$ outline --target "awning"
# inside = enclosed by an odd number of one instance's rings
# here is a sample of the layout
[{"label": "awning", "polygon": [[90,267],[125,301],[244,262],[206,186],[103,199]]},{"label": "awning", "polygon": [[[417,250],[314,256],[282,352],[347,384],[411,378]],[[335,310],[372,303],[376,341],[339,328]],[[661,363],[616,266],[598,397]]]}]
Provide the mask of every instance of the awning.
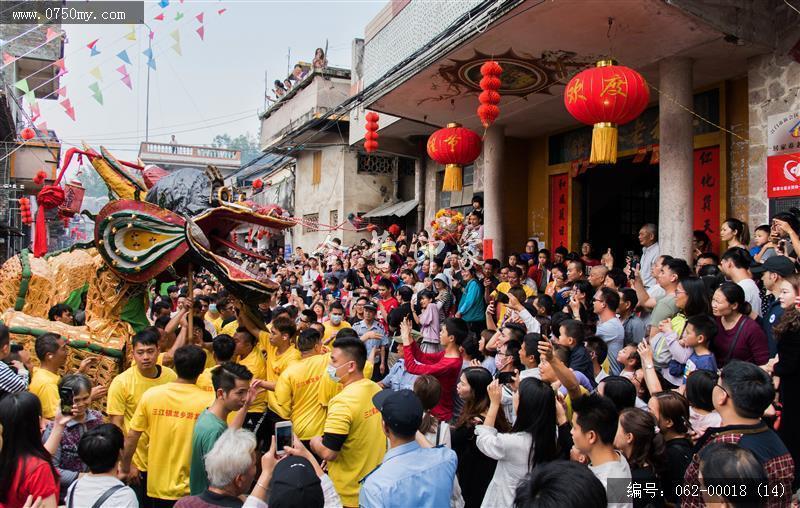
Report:
[{"label": "awning", "polygon": [[386,217],[391,216],[404,217],[415,208],[416,208],[418,203],[416,199],[393,203],[385,203],[370,211],[363,215],[364,218]]}]

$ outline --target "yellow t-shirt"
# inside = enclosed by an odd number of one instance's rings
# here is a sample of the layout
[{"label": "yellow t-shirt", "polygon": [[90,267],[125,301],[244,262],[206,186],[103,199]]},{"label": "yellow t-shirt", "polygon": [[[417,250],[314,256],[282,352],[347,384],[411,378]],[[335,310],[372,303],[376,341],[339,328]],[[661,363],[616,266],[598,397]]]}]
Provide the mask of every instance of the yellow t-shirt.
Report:
[{"label": "yellow t-shirt", "polygon": [[150,497],[173,500],[189,495],[189,483],[192,437],[195,423],[201,412],[214,402],[214,395],[199,388],[194,384],[173,382],[152,388],[143,394],[130,424],[132,431],[149,432],[150,439],[147,454],[147,462],[149,470],[152,474],[148,476],[147,493]]},{"label": "yellow t-shirt", "polygon": [[[244,358],[236,362],[248,368],[255,378],[264,380],[268,380],[267,369],[267,364],[259,347],[255,346],[249,354]],[[261,392],[256,397],[250,407],[248,412],[263,412],[266,408],[267,393],[273,392]]]},{"label": "yellow t-shirt", "polygon": [[218,366],[215,364],[214,366],[208,367],[201,373],[196,382],[196,385],[205,391],[212,393],[214,392],[213,385],[211,377],[211,371]]},{"label": "yellow t-shirt", "polygon": [[339,326],[335,326],[328,321],[324,323],[324,334],[321,342],[325,345],[327,345],[334,339],[336,335],[340,330],[348,328],[352,328],[351,324],[343,319]]},{"label": "yellow t-shirt", "polygon": [[[277,348],[269,342],[269,332],[262,331],[259,335],[259,344],[265,344],[266,358],[266,381],[277,382],[280,375],[289,365],[300,360],[302,356],[293,344],[281,354],[277,354]],[[277,401],[274,391],[267,391],[267,399],[268,407],[273,411],[277,413]],[[266,342],[264,339],[266,335]]]},{"label": "yellow t-shirt", "polygon": [[60,402],[60,396],[58,390],[58,384],[60,380],[60,376],[42,368],[36,368],[33,372],[31,382],[29,386],[29,391],[37,396],[41,402],[43,418],[52,419],[56,416],[56,412]]},{"label": "yellow t-shirt", "polygon": [[[508,282],[502,282],[497,285],[496,290],[491,294],[496,297],[497,292],[506,294],[511,287]],[[527,298],[535,296],[534,290],[523,283],[522,287],[525,292]],[[523,301],[519,303],[524,303]]]},{"label": "yellow t-shirt", "polygon": [[[566,394],[564,398],[566,407],[565,410],[566,417],[569,422],[571,422],[573,413],[572,407],[572,403],[570,395]],[[583,396],[588,395],[589,391],[585,387],[581,386],[579,388]]]},{"label": "yellow t-shirt", "polygon": [[217,335],[224,334],[230,335],[231,337],[235,334],[238,327],[238,321],[236,320],[230,322],[224,326],[222,326],[223,319],[224,318],[220,317],[215,320],[211,321],[217,333]]},{"label": "yellow t-shirt", "polygon": [[[173,370],[167,367],[160,367],[160,375],[155,378],[148,378],[142,375],[136,366],[132,366],[114,378],[109,387],[107,398],[107,415],[112,416],[123,416],[123,430],[126,435],[129,430],[131,420],[143,394],[152,387],[159,386],[175,380],[177,376]],[[145,431],[139,439],[133,459],[134,465],[141,471],[147,471],[147,451],[149,436]]]},{"label": "yellow t-shirt", "polygon": [[276,413],[285,419],[292,420],[294,433],[303,441],[322,434],[327,413],[326,408],[320,401],[320,394],[327,376],[326,368],[330,361],[330,356],[326,354],[318,354],[295,362],[288,366],[279,376],[275,390],[276,406]]},{"label": "yellow t-shirt", "polygon": [[324,433],[348,435],[335,460],[328,463],[328,472],[344,506],[358,506],[359,481],[380,464],[386,451],[386,439],[382,431],[380,411],[373,404],[372,397],[382,389],[370,379],[363,379],[343,387],[341,392],[331,399],[324,427]]}]

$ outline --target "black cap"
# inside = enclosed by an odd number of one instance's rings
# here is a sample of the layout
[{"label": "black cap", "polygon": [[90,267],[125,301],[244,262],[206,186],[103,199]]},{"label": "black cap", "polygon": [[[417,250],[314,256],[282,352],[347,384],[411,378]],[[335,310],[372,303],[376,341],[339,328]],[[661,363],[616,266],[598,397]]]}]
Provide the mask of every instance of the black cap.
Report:
[{"label": "black cap", "polygon": [[320,480],[311,464],[306,458],[294,456],[287,456],[278,462],[274,469],[269,491],[268,505],[272,508],[304,508],[312,506],[323,506],[324,498]]},{"label": "black cap", "polygon": [[377,307],[375,303],[371,302],[368,302],[363,305],[363,309],[365,310],[369,310],[375,312],[377,312]]},{"label": "black cap", "polygon": [[769,258],[763,263],[756,265],[751,268],[751,272],[754,274],[761,274],[765,272],[770,272],[775,273],[783,277],[793,274],[795,271],[794,263],[788,257],[775,255]]},{"label": "black cap", "polygon": [[372,402],[380,412],[388,427],[397,435],[405,437],[414,436],[422,421],[423,413],[422,405],[418,397],[412,390],[406,389],[395,391],[389,389],[385,389],[373,396]]}]

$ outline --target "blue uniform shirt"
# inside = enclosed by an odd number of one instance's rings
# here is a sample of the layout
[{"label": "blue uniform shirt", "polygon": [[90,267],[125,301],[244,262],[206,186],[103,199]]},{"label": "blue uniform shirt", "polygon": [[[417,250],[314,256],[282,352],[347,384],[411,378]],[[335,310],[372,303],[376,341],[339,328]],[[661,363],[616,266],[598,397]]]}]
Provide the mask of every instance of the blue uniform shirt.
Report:
[{"label": "blue uniform shirt", "polygon": [[359,496],[359,506],[367,508],[437,508],[450,506],[450,502],[457,462],[456,454],[451,449],[442,447],[423,449],[413,441],[388,450],[385,455],[382,464],[361,481],[362,485]]},{"label": "blue uniform shirt", "polygon": [[417,376],[408,372],[405,368],[404,363],[404,359],[400,357],[394,364],[387,375],[381,381],[386,388],[389,388],[394,391],[405,389],[413,390],[413,386]]},{"label": "blue uniform shirt", "polygon": [[374,348],[382,345],[385,346],[389,344],[388,337],[385,330],[377,320],[373,320],[372,325],[368,326],[363,320],[352,325],[353,330],[358,334],[359,338],[369,331],[374,331],[378,333],[382,336],[381,339],[370,339],[364,342],[367,349],[367,356]]}]

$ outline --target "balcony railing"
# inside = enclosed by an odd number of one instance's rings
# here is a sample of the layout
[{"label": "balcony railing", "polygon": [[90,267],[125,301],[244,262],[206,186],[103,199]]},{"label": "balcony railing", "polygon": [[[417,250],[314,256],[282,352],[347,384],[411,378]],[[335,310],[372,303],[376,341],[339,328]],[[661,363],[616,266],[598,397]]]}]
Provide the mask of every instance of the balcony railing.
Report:
[{"label": "balcony railing", "polygon": [[230,149],[166,143],[146,142],[142,142],[140,148],[140,156],[150,154],[209,159],[217,159],[229,162],[239,162],[241,159],[241,151]]}]

